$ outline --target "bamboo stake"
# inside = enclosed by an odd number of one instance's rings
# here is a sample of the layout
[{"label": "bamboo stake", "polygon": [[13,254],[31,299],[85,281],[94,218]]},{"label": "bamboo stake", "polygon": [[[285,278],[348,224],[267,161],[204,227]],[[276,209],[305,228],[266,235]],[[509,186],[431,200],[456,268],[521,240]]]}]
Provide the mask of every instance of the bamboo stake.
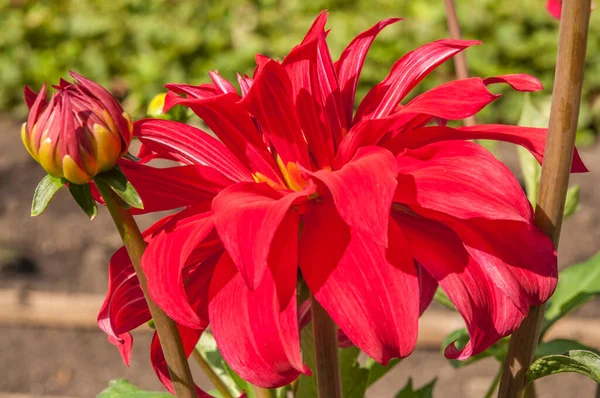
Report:
[{"label": "bamboo stake", "polygon": [[146,301],[155,324],[159,339],[166,361],[175,393],[178,398],[197,398],[195,386],[176,324],[151,298],[148,291],[147,280],[141,266],[141,258],[146,246],[145,242],[137,225],[130,211],[119,206],[110,188],[103,181],[95,180],[96,185],[102,196],[118,230],[133,265]]},{"label": "bamboo stake", "polygon": [[[560,233],[574,147],[581,97],[591,5],[591,0],[563,1],[562,17],[560,27],[557,62],[548,135],[543,163],[535,217],[536,223],[552,240],[555,246],[558,247]],[[532,307],[529,314],[517,331],[512,335],[506,359],[498,397],[503,398],[522,398],[527,381],[526,372],[533,359],[544,315],[545,305]]]},{"label": "bamboo stake", "polygon": [[319,398],[342,398],[342,392],[341,377],[339,363],[337,331],[337,326],[318,302],[311,295],[311,309],[315,351],[316,373]]},{"label": "bamboo stake", "polygon": [[[462,35],[454,2],[454,0],[444,0],[445,5],[448,28],[452,39],[461,40]],[[465,79],[469,77],[469,73],[466,58],[465,52],[463,51],[455,55],[453,59],[456,74],[458,79]],[[476,125],[476,119],[474,115],[465,119],[463,123],[467,126],[471,126]]]}]

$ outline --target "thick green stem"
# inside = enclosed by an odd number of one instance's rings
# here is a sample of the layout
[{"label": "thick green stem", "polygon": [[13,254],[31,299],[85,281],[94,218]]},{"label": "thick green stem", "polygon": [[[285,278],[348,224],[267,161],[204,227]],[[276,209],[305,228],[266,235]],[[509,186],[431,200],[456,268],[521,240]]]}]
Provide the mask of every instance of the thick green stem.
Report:
[{"label": "thick green stem", "polygon": [[202,370],[204,372],[211,382],[220,393],[223,398],[233,398],[228,388],[223,381],[215,372],[208,362],[204,358],[200,352],[196,349],[194,349],[193,354],[196,361]]},{"label": "thick green stem", "polygon": [[[582,89],[590,14],[591,0],[563,1],[556,69],[549,128],[543,163],[535,217],[536,224],[550,237],[557,248],[558,246],[574,148]],[[537,307],[532,307],[527,317],[517,331],[512,335],[505,363],[498,396],[502,398],[520,398],[524,396],[527,381],[526,372],[533,359],[540,335],[541,326],[544,316],[545,304]]]},{"label": "thick green stem", "polygon": [[313,330],[315,351],[316,374],[319,398],[342,398],[342,390],[338,351],[337,326],[320,304],[311,295],[311,309]]},{"label": "thick green stem", "polygon": [[146,246],[146,244],[136,223],[130,212],[119,205],[120,199],[116,198],[110,187],[96,178],[95,183],[103,198],[123,241],[134,268],[157,331],[171,378],[176,396],[180,398],[197,398],[196,390],[178,330],[175,322],[164,313],[149,296],[146,278],[141,267],[141,258]]}]

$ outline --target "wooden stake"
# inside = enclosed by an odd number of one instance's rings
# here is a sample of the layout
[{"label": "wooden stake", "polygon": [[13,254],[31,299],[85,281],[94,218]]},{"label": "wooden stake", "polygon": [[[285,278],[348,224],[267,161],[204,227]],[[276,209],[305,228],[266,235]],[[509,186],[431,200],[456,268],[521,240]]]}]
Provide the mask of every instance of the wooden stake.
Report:
[{"label": "wooden stake", "polygon": [[[536,223],[552,240],[556,248],[558,246],[574,148],[581,97],[591,5],[591,0],[571,0],[563,2],[562,16],[560,28],[557,61],[549,128],[542,170],[535,217]],[[517,331],[512,335],[506,359],[498,397],[503,398],[522,398],[526,384],[526,372],[533,359],[538,342],[545,309],[545,304],[537,307],[532,307],[529,314]]]}]

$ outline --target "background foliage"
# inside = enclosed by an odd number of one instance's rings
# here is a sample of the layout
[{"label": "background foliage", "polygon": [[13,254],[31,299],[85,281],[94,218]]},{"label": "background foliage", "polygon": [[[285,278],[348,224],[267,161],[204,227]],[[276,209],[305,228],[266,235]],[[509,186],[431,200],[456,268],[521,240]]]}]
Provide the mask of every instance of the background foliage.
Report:
[{"label": "background foliage", "polygon": [[[233,80],[236,72],[252,74],[255,52],[281,58],[300,40],[320,10],[331,10],[329,41],[335,58],[353,37],[379,20],[394,16],[405,17],[405,21],[386,29],[369,54],[361,82],[361,93],[385,76],[393,62],[406,52],[430,41],[447,37],[444,8],[442,0],[312,0],[114,0],[109,2],[102,0],[0,0],[0,111],[23,113],[22,86],[27,83],[37,90],[44,81],[55,82],[71,68],[104,84],[125,101],[126,109],[138,116],[152,97],[162,91],[162,85],[169,82],[199,83],[207,80],[207,71],[216,69]],[[457,0],[464,38],[482,40],[484,44],[467,51],[471,74],[481,76],[518,72],[530,73],[540,78],[546,87],[545,94],[535,95],[538,102],[551,93],[558,29],[558,23],[545,12],[545,0],[480,0],[476,2]],[[589,132],[600,130],[600,12],[594,12],[592,17],[584,98],[580,127]],[[484,111],[481,117],[485,122],[517,121],[523,97],[507,93],[506,98]],[[420,90],[453,78],[451,65],[446,65],[420,86]]]}]

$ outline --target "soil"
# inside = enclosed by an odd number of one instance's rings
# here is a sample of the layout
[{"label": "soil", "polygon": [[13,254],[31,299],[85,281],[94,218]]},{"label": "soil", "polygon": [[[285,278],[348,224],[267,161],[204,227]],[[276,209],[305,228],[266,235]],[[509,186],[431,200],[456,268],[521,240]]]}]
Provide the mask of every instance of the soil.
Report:
[{"label": "soil", "polygon": [[[43,291],[104,293],[107,285],[106,265],[112,252],[121,245],[106,210],[101,209],[96,220],[92,222],[75,206],[67,192],[60,192],[44,214],[35,218],[29,217],[31,199],[34,189],[44,173],[25,151],[19,139],[20,123],[10,119],[0,118],[0,289],[19,287]],[[3,324],[0,328],[0,398],[4,393],[25,394],[36,396],[92,397],[105,388],[111,379],[126,378],[141,388],[161,390],[149,363],[150,333],[136,334],[131,366],[127,368],[121,361],[119,354],[100,331],[47,329],[28,327],[19,327]],[[482,397],[498,366],[493,359],[482,361],[477,365],[454,370],[438,351],[418,350],[369,390],[368,397],[393,397],[411,376],[416,386],[421,386],[437,374],[436,397]],[[594,170],[600,170],[600,144],[580,151],[591,173],[574,175],[571,181],[581,186],[581,203],[578,212],[565,221],[559,250],[561,267],[584,260],[600,250],[600,186]],[[583,376],[562,373],[537,383],[538,397],[594,397],[595,384]],[[514,146],[500,144],[494,153],[514,170],[517,166]],[[600,301],[587,304],[577,312],[578,316],[595,317],[600,315]],[[140,216],[140,225],[146,228],[157,216]],[[197,370],[196,379],[206,388],[210,387]]]}]

